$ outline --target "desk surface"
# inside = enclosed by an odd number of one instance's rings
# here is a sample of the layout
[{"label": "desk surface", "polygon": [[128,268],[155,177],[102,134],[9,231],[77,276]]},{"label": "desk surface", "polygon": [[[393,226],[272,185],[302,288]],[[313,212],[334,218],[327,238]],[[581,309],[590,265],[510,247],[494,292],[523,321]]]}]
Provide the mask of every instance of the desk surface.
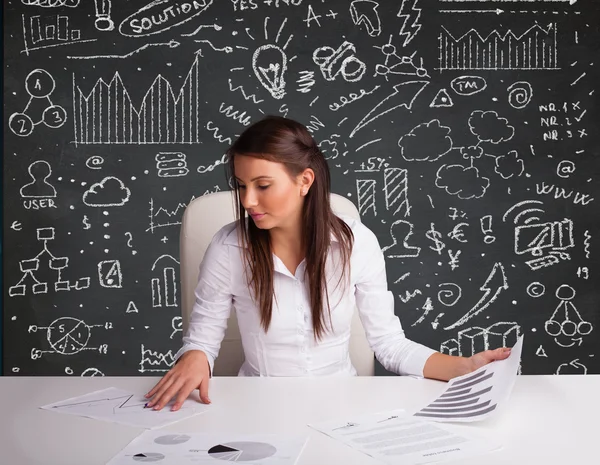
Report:
[{"label": "desk surface", "polygon": [[[238,378],[233,377],[217,377],[211,380],[210,393],[214,408],[208,412],[168,426],[164,430],[187,432],[215,432],[300,434],[310,437],[297,465],[374,465],[382,463],[360,453],[310,428],[306,424],[399,408],[416,409],[444,388],[442,382],[405,377]],[[111,386],[144,393],[160,378],[144,377],[0,377],[0,399],[1,405],[0,464],[81,465],[104,464],[143,430],[102,421],[50,412],[38,408],[43,405]],[[484,456],[486,465],[517,463],[543,464],[588,463],[594,457],[598,457],[598,432],[597,421],[600,417],[600,375],[570,376],[519,376],[507,408],[490,419],[469,425],[475,432],[492,435],[503,443],[503,449]],[[476,457],[469,460],[460,460],[461,465],[481,465],[482,457]]]}]

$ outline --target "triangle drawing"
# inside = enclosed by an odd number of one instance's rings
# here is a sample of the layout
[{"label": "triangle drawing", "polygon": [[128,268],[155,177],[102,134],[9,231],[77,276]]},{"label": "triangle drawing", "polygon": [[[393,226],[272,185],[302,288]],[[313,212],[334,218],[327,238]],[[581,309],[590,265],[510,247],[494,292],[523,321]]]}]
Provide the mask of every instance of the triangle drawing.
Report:
[{"label": "triangle drawing", "polygon": [[452,107],[454,104],[450,96],[445,88],[442,88],[437,94],[433,100],[430,105],[431,108],[448,107]]}]

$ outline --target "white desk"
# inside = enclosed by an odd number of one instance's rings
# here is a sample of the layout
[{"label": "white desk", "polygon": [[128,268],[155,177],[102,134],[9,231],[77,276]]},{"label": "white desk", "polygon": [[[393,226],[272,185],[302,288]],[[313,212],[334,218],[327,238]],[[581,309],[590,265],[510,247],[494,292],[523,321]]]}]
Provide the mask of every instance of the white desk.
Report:
[{"label": "white desk", "polygon": [[[412,409],[420,406],[443,388],[443,382],[400,377],[314,378],[253,378],[217,377],[212,380],[210,395],[214,406],[211,411],[163,428],[167,430],[186,432],[297,433],[310,436],[309,442],[299,460],[298,465],[374,465],[382,463],[360,453],[310,428],[305,424],[398,408]],[[39,406],[112,386],[144,393],[160,378],[145,377],[0,377],[1,432],[0,437],[0,465],[84,465],[104,464],[143,430],[111,423],[41,410]],[[520,376],[511,396],[509,409],[486,421],[473,424],[468,428],[497,437],[505,446],[502,450],[468,460],[460,460],[461,465],[534,464],[597,463],[598,457],[600,406],[600,375],[574,376]]]}]

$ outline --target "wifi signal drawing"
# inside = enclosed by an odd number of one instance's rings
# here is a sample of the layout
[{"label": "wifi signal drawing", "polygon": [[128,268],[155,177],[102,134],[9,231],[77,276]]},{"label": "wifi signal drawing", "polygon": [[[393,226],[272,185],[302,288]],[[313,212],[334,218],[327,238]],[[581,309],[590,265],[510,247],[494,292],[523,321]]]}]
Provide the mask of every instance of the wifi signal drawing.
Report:
[{"label": "wifi signal drawing", "polygon": [[[527,208],[528,206],[532,205],[543,205],[543,201],[533,200],[525,200],[515,204],[507,210],[503,216],[503,222],[506,222],[509,216],[512,212],[517,211],[521,207],[525,207],[516,214],[513,220],[514,224],[518,224],[519,220],[524,216],[533,214],[539,212],[544,215],[545,211],[540,208],[535,207]],[[534,221],[540,221],[540,218],[536,216],[531,216],[526,218],[523,222],[524,224],[528,224]]]}]

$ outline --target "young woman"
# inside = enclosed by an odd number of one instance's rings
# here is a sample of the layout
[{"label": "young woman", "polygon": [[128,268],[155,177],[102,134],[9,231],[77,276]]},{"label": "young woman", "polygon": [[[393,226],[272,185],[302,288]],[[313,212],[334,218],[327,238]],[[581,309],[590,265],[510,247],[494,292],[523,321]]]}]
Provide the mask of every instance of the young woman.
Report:
[{"label": "young woman", "polygon": [[177,410],[194,389],[199,389],[201,402],[209,403],[208,384],[226,327],[231,307],[235,307],[246,359],[238,374],[245,376],[319,376],[339,374],[357,375],[349,356],[349,340],[352,316],[356,305],[370,345],[376,357],[385,368],[398,374],[407,374],[445,380],[468,373],[494,360],[507,358],[511,350],[500,349],[481,352],[469,358],[445,355],[407,339],[394,312],[394,297],[388,289],[384,257],[375,235],[359,221],[334,215],[330,207],[330,174],[326,160],[306,128],[293,120],[270,116],[248,127],[229,149],[229,169],[238,199],[237,221],[226,226],[216,233],[206,252],[200,270],[195,303],[183,346],[176,356],[177,363],[146,395],[149,407],[160,410],[176,396],[172,410]]}]

